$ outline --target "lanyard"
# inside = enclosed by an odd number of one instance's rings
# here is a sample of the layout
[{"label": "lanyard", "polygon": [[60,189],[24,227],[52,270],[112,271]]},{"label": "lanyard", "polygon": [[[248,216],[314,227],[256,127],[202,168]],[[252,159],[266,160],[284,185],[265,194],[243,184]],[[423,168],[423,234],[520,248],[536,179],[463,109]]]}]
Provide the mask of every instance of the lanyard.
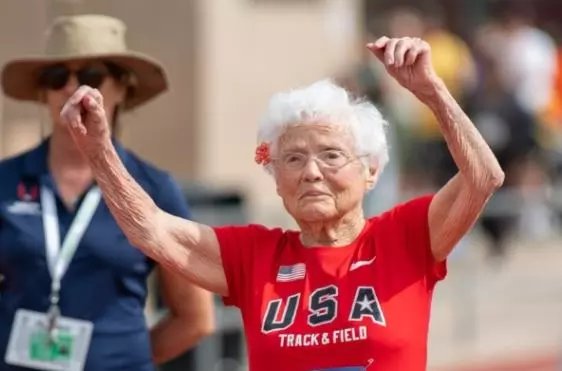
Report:
[{"label": "lanyard", "polygon": [[52,190],[42,185],[41,190],[42,216],[46,248],[47,265],[52,279],[50,300],[51,302],[50,317],[54,322],[59,314],[58,305],[61,281],[88,226],[101,199],[101,191],[97,186],[93,187],[87,194],[74,219],[67,233],[61,247],[60,240],[60,235],[55,198]]}]

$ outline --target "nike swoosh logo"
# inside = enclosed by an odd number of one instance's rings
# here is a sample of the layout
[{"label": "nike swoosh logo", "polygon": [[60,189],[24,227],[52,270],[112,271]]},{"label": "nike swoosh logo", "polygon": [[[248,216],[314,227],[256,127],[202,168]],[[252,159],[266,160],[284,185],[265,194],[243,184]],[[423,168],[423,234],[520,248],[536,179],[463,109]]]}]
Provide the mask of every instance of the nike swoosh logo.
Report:
[{"label": "nike swoosh logo", "polygon": [[370,265],[371,264],[375,261],[376,257],[376,256],[369,260],[363,260],[354,262],[350,265],[350,269],[348,270],[352,271],[364,266]]}]

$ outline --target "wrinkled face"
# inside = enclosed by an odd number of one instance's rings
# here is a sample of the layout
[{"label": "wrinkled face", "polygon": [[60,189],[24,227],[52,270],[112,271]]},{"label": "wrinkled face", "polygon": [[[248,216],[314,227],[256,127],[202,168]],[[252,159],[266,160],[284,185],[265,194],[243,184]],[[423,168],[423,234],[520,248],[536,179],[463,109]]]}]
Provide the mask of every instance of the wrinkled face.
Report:
[{"label": "wrinkled face", "polygon": [[354,150],[354,143],[352,135],[343,128],[328,124],[317,123],[311,124],[290,126],[278,140],[275,156],[272,164],[274,171],[278,193],[281,197],[287,210],[299,222],[319,222],[339,219],[351,212],[361,207],[364,195],[373,185],[375,177],[357,155]]},{"label": "wrinkled face", "polygon": [[60,125],[60,112],[63,106],[68,99],[78,88],[82,83],[98,89],[104,98],[104,105],[108,117],[111,118],[116,107],[124,101],[126,93],[126,86],[115,78],[110,72],[105,64],[99,61],[74,61],[66,63],[49,66],[43,70],[40,79],[40,84],[43,90],[44,95],[44,99],[55,127]]}]

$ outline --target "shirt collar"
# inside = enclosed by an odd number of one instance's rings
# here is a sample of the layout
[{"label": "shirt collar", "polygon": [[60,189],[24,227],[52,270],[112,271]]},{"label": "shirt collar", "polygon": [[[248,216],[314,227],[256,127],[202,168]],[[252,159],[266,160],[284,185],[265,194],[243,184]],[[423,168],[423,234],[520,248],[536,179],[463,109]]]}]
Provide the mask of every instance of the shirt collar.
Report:
[{"label": "shirt collar", "polygon": [[[40,177],[49,174],[48,164],[47,162],[50,138],[51,137],[45,139],[36,147],[27,153],[23,161],[24,172],[24,176],[31,177]],[[113,138],[112,142],[120,159],[121,159],[126,167],[128,158],[127,152],[120,142]]]}]

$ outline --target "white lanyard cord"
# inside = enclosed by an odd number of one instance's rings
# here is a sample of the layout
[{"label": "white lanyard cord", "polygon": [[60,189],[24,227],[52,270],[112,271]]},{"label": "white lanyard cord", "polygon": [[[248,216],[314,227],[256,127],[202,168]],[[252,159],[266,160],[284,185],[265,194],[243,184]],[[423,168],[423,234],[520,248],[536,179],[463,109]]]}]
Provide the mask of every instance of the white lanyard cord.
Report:
[{"label": "white lanyard cord", "polygon": [[42,185],[41,190],[42,215],[46,249],[47,265],[52,279],[51,292],[51,305],[57,305],[58,303],[61,281],[90,222],[101,199],[101,192],[98,186],[92,187],[85,197],[67,233],[61,247],[60,238],[59,224],[55,198],[52,190]]}]

